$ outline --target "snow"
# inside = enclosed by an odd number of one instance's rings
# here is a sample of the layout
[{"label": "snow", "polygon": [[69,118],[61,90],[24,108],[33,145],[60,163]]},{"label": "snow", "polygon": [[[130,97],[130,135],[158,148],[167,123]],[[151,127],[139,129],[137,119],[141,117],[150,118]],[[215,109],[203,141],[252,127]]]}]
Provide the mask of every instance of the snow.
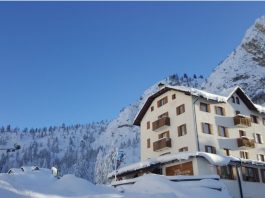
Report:
[{"label": "snow", "polygon": [[[265,28],[265,17],[263,16],[256,20],[254,24],[247,30],[241,42],[231,54],[223,61],[219,64],[202,85],[202,89],[206,90],[213,93],[222,94],[226,92],[231,92],[231,88],[238,86],[242,87],[245,91],[252,99],[256,103],[263,104],[265,99],[264,96],[265,92],[264,87],[264,81],[265,71],[264,62],[263,64],[256,60],[260,60],[264,57],[265,45],[265,32],[261,30],[258,26]],[[248,45],[251,44],[250,50],[246,50],[246,46]],[[264,112],[264,109],[261,109],[260,112]]]},{"label": "snow", "polygon": [[[69,174],[58,179],[51,174],[51,170],[42,168],[40,170],[32,171],[31,168],[26,168],[24,172],[19,172],[12,174],[0,173],[0,197],[11,198],[61,198],[65,197],[70,198],[146,198],[159,198],[196,197],[199,193],[201,197],[209,198],[212,197],[230,197],[223,183],[212,179],[203,179],[199,181],[171,182],[168,177],[156,175],[145,175],[134,180],[135,183],[131,185],[123,185],[116,188],[104,185],[95,185],[85,180]],[[178,177],[170,177],[174,179]]]},{"label": "snow", "polygon": [[[206,198],[209,197],[213,197],[217,198],[218,197],[222,198],[226,197],[230,197],[225,185],[218,181],[210,179],[204,179],[199,181],[171,182],[167,177],[158,175],[149,174],[141,177],[137,178],[135,184],[131,185],[124,185],[120,187],[116,187],[121,189],[125,192],[143,192],[147,195],[157,197],[164,197],[173,198],[180,197],[182,198],[199,197],[197,196]],[[220,191],[215,189],[222,189]]]},{"label": "snow", "polygon": [[[152,165],[163,163],[165,163],[176,160],[187,160],[193,157],[199,156],[205,158],[210,164],[218,166],[224,166],[230,163],[230,161],[240,161],[240,159],[235,157],[229,156],[222,156],[220,155],[203,152],[181,152],[174,154],[170,154],[153,158],[126,166],[123,167],[117,170],[116,173],[117,175],[132,171],[141,169],[146,167],[150,167]],[[108,175],[109,179],[115,175],[115,170]]]}]

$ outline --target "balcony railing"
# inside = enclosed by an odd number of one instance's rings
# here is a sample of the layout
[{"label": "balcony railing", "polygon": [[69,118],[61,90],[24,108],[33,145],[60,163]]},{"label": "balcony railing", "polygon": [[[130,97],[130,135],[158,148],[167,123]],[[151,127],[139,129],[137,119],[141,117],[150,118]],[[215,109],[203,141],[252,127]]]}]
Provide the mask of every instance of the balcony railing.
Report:
[{"label": "balcony railing", "polygon": [[162,139],[161,139],[153,143],[153,151],[158,151],[166,148],[170,148],[171,146],[171,138],[164,138]]},{"label": "balcony railing", "polygon": [[170,118],[168,117],[165,117],[161,118],[157,120],[152,123],[152,130],[156,130],[161,128],[162,127],[166,126],[170,126]]},{"label": "balcony railing", "polygon": [[251,125],[251,121],[250,117],[248,117],[241,115],[236,115],[234,118],[234,124],[239,127],[250,127]]},{"label": "balcony railing", "polygon": [[253,148],[255,148],[255,140],[253,139],[249,139],[246,137],[240,137],[242,138],[237,138],[237,141],[238,147]]}]

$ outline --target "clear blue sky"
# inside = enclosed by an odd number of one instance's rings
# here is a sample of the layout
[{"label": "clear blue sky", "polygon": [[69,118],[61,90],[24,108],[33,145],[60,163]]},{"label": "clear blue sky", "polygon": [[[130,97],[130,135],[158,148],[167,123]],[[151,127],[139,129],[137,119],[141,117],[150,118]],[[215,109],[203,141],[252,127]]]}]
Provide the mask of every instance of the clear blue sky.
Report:
[{"label": "clear blue sky", "polygon": [[146,88],[167,76],[174,73],[181,75],[185,73],[190,75],[195,74],[207,76],[214,68],[222,60],[239,44],[246,30],[259,16],[264,15],[265,2],[194,2],[79,2],[0,2],[0,88],[1,92],[0,109],[0,125],[9,125],[21,127],[40,127],[53,125],[83,123],[114,118],[122,108],[138,99]]}]

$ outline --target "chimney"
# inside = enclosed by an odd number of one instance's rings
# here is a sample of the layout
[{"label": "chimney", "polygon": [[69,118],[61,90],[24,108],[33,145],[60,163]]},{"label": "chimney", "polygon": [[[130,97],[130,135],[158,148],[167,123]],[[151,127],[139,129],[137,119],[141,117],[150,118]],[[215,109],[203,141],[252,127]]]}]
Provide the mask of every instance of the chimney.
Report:
[{"label": "chimney", "polygon": [[163,89],[164,87],[165,89],[165,84],[160,82],[158,85],[159,90]]}]

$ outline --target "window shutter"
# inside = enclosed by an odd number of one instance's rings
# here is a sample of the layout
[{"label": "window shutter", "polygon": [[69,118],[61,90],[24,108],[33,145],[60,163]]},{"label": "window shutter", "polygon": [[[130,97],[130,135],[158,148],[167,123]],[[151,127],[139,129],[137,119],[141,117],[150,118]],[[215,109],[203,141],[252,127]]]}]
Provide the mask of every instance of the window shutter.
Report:
[{"label": "window shutter", "polygon": [[261,141],[262,145],[264,143],[263,138],[264,137],[260,134]]},{"label": "window shutter", "polygon": [[208,108],[208,112],[210,113],[211,111],[210,104],[207,104]]},{"label": "window shutter", "polygon": [[216,154],[216,148],[214,147],[212,147],[213,153]]},{"label": "window shutter", "polygon": [[218,111],[218,107],[216,106],[215,106],[215,113],[216,115]]},{"label": "window shutter", "polygon": [[210,132],[210,134],[213,134],[213,128],[212,124],[209,124]]},{"label": "window shutter", "polygon": [[169,102],[168,101],[168,97],[166,95],[165,99],[165,103]]},{"label": "window shutter", "polygon": [[202,121],[201,125],[202,133],[204,133],[204,123]]},{"label": "window shutter", "polygon": [[260,154],[257,154],[257,157],[258,161],[261,161],[261,157]]},{"label": "window shutter", "polygon": [[223,110],[223,114],[225,117],[226,113],[224,106],[222,109]]},{"label": "window shutter", "polygon": [[256,133],[253,133],[254,139],[256,144],[257,142],[258,144],[258,139]]},{"label": "window shutter", "polygon": [[181,127],[179,125],[178,130],[178,136],[181,136],[181,128],[180,130]]},{"label": "window shutter", "polygon": [[229,128],[225,127],[225,136],[228,137],[229,137],[228,129]]}]

